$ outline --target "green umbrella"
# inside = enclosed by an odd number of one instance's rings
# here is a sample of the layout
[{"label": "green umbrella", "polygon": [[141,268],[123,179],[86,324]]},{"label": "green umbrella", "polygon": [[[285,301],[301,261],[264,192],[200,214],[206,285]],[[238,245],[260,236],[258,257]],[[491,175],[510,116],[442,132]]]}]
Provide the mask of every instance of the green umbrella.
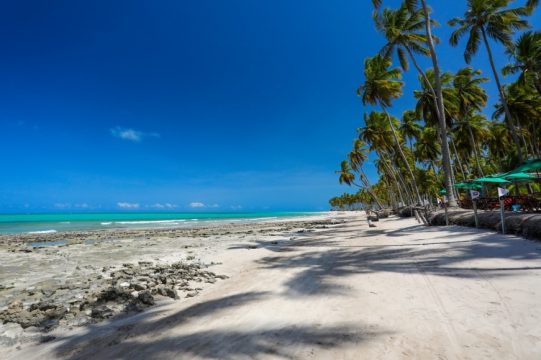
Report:
[{"label": "green umbrella", "polygon": [[461,182],[453,184],[455,187],[461,189],[482,189],[482,185],[471,182]]},{"label": "green umbrella", "polygon": [[445,188],[444,188],[440,190],[439,193],[444,195],[448,193],[447,192]]},{"label": "green umbrella", "polygon": [[510,174],[519,173],[523,173],[529,171],[537,171],[541,170],[541,159],[533,159],[524,162],[519,166],[513,170],[508,173]]},{"label": "green umbrella", "polygon": [[483,183],[502,184],[507,184],[511,183],[511,182],[499,177],[494,177],[487,176],[473,180],[476,183]]},{"label": "green umbrella", "polygon": [[506,180],[513,181],[520,181],[537,180],[540,178],[534,174],[521,172],[517,172],[519,173],[514,173],[504,176]]}]

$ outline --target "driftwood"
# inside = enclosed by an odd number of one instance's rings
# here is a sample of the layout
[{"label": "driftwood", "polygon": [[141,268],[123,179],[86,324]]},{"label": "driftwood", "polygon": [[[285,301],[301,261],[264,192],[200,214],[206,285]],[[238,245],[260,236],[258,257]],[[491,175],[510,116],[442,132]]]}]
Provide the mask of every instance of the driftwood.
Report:
[{"label": "driftwood", "polygon": [[[541,240],[541,214],[531,213],[527,213],[505,212],[505,223],[506,233],[510,234],[514,234],[528,238]],[[448,213],[449,223],[455,225],[475,227],[475,220],[473,211],[464,209],[455,209],[449,208]],[[497,231],[501,231],[501,220],[499,211],[478,211],[479,227]],[[430,225],[445,225],[445,215],[443,210],[431,213],[429,217],[429,221]]]}]

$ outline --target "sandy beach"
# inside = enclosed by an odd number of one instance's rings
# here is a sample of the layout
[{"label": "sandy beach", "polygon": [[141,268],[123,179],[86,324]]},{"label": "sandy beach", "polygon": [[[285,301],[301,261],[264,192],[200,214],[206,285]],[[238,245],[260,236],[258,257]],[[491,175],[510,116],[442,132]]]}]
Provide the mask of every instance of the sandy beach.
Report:
[{"label": "sandy beach", "polygon": [[[0,326],[0,351],[6,359],[362,359],[536,359],[541,355],[541,310],[538,305],[541,295],[541,245],[537,242],[464,227],[423,227],[413,219],[390,218],[379,221],[376,228],[369,228],[361,213],[338,213],[322,218],[271,222],[154,234],[149,230],[123,235],[119,232],[84,235],[72,244],[25,250],[29,239],[20,239],[15,246],[2,241],[0,283],[6,288],[0,292],[3,312],[19,298],[43,289],[40,302],[54,282],[74,284],[71,291],[81,292],[81,280],[103,272],[103,286],[112,284],[107,274],[122,270],[128,262],[136,272],[180,262],[194,265],[191,280],[177,291],[178,299],[155,292],[155,303],[137,311],[94,318],[92,312],[79,326],[73,323],[77,317],[64,318],[44,332],[32,326],[22,330],[19,325],[7,324]],[[88,285],[86,295],[98,291],[97,285]]]}]

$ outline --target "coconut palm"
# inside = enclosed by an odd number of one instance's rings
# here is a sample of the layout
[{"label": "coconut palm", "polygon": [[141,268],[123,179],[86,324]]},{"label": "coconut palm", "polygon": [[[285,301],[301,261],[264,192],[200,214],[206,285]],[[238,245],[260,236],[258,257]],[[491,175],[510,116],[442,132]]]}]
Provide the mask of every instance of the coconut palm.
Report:
[{"label": "coconut palm", "polygon": [[[519,83],[515,83],[506,87],[505,90],[508,106],[508,110],[516,120],[523,130],[518,134],[522,140],[526,149],[530,148],[530,153],[535,154],[539,152],[538,148],[539,144],[539,127],[538,123],[541,116],[541,99],[532,88],[523,86]],[[493,115],[494,118],[501,118],[505,113],[505,109],[502,102],[496,103],[496,110]],[[528,147],[528,137],[530,144]]]},{"label": "coconut palm", "polygon": [[461,117],[454,123],[453,132],[457,139],[457,145],[465,154],[469,155],[473,154],[476,164],[478,176],[484,176],[484,172],[481,165],[480,156],[480,149],[479,147],[481,143],[487,141],[491,134],[487,126],[487,121],[484,115],[477,113],[471,112]]},{"label": "coconut palm", "polygon": [[481,70],[475,70],[471,67],[466,67],[459,70],[455,75],[453,79],[453,88],[455,91],[455,99],[457,103],[457,109],[454,128],[454,133],[457,139],[468,139],[468,142],[460,142],[459,147],[469,154],[473,154],[475,159],[479,176],[484,176],[479,157],[479,150],[477,145],[480,139],[487,137],[487,132],[484,128],[486,125],[486,119],[481,115],[474,113],[477,111],[481,111],[486,105],[488,97],[486,92],[481,85],[489,80],[480,76]]},{"label": "coconut palm", "polygon": [[475,70],[471,67],[466,67],[457,71],[452,82],[454,88],[456,92],[456,100],[458,104],[457,114],[459,118],[466,116],[473,111],[481,111],[486,105],[488,96],[485,90],[481,85],[489,80],[481,75],[481,70]]},{"label": "coconut palm", "polygon": [[414,152],[416,159],[422,163],[428,164],[428,167],[435,171],[435,164],[437,160],[441,154],[441,148],[439,143],[434,141],[435,138],[437,138],[437,132],[435,128],[427,126],[423,130],[417,140],[414,146]]},{"label": "coconut palm", "polygon": [[[404,0],[404,6],[412,13],[420,12],[423,16],[426,39],[426,43],[431,60],[435,75],[435,80],[433,88],[433,97],[436,104],[437,115],[440,131],[439,131],[442,147],[442,160],[445,186],[447,190],[449,202],[449,206],[453,207],[457,205],[456,198],[453,191],[453,176],[447,132],[443,91],[440,81],[440,68],[435,46],[437,39],[432,33],[432,26],[436,23],[431,20],[431,12],[426,0],[420,0],[420,7],[418,0]],[[374,5],[377,9],[381,6],[382,0],[373,0]]]},{"label": "coconut palm", "polygon": [[532,80],[533,85],[541,96],[541,32],[536,32],[528,31],[520,36],[516,41],[516,42],[508,46],[507,53],[514,61],[513,63],[505,66],[502,71],[504,75],[520,73],[518,80],[522,85],[526,84],[528,77]]},{"label": "coconut palm", "polygon": [[[392,177],[398,187],[402,187],[403,192],[409,199],[413,199],[411,192],[403,178],[398,164],[394,163],[395,159],[394,152],[391,147],[394,141],[387,116],[383,113],[374,111],[369,114],[365,114],[364,118],[366,127],[358,129],[360,139],[370,145],[370,150],[375,151],[384,167],[386,173]],[[399,124],[399,120],[391,116],[391,121],[395,127]],[[402,203],[405,203],[403,198],[399,191]]]},{"label": "coconut palm", "polygon": [[395,143],[397,149],[408,171],[419,202],[422,203],[421,197],[416,182],[415,176],[411,168],[410,164],[403,151],[401,142],[399,139],[390,115],[387,110],[391,105],[393,99],[399,98],[402,94],[403,81],[400,81],[401,73],[398,68],[388,69],[392,64],[390,60],[379,55],[365,60],[365,67],[364,71],[365,81],[357,90],[357,94],[361,97],[363,104],[380,105],[388,120]]},{"label": "coconut palm", "polygon": [[396,10],[387,8],[380,13],[374,12],[373,19],[377,30],[383,34],[388,42],[380,49],[380,54],[384,57],[390,57],[395,52],[403,71],[409,70],[409,62],[411,61],[416,69],[421,73],[423,72],[416,59],[415,55],[428,56],[430,51],[426,48],[426,34],[422,32],[424,28],[424,21],[422,12],[419,9],[411,13],[404,4]]},{"label": "coconut palm", "polygon": [[472,56],[476,54],[482,40],[488,53],[489,60],[498,89],[500,94],[500,98],[506,114],[506,120],[517,149],[518,161],[522,162],[522,151],[519,139],[516,133],[514,119],[509,111],[505,96],[494,61],[492,51],[488,39],[510,46],[514,31],[526,28],[528,27],[528,23],[524,18],[532,13],[537,1],[530,1],[527,6],[512,8],[507,8],[511,0],[467,0],[468,6],[463,18],[457,17],[449,21],[449,25],[458,27],[451,35],[450,40],[451,45],[457,46],[460,38],[469,33],[469,37],[464,52],[464,57],[467,63],[470,63]]},{"label": "coconut palm", "polygon": [[410,149],[414,148],[413,147],[413,140],[418,138],[422,130],[417,114],[414,110],[408,110],[403,113],[402,122],[399,129],[403,137],[408,141],[410,145]]},{"label": "coconut palm", "polygon": [[360,139],[356,139],[354,142],[352,151],[348,154],[349,162],[351,169],[355,171],[359,172],[361,181],[369,194],[371,195],[378,206],[381,210],[383,207],[380,201],[375,193],[371,189],[371,185],[364,171],[363,166],[368,157],[368,150],[365,143]]},{"label": "coconut palm", "polygon": [[[421,86],[421,90],[414,90],[414,96],[417,101],[415,110],[418,116],[424,120],[427,125],[432,126],[439,126],[438,115],[438,111],[433,93],[427,83],[423,82],[420,77]],[[458,102],[456,96],[456,92],[452,86],[453,76],[450,72],[445,72],[440,75],[439,83],[441,87],[444,101],[444,105],[446,124],[446,129],[451,127],[453,118],[455,118],[458,111]],[[432,70],[427,70],[426,75],[428,79],[428,84],[434,85],[436,81],[435,76],[435,72]]]},{"label": "coconut palm", "polygon": [[511,146],[513,142],[508,128],[503,123],[496,121],[492,121],[489,126],[490,136],[486,142],[489,151],[488,153],[490,157],[491,163],[498,166],[494,169],[494,172],[502,172],[507,171],[515,167],[512,160],[515,156],[513,147]]},{"label": "coconut palm", "polygon": [[341,163],[341,168],[340,170],[335,172],[335,173],[339,174],[339,183],[341,184],[354,185],[360,188],[361,187],[360,185],[355,183],[355,176],[353,172],[349,162],[347,160],[343,160]]}]

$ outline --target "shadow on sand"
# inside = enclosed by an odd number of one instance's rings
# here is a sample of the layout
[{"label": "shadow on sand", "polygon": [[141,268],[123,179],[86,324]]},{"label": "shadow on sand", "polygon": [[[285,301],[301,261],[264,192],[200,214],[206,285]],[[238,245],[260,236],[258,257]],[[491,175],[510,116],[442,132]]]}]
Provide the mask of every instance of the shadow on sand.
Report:
[{"label": "shadow on sand", "polygon": [[[378,230],[379,237],[366,244],[355,244],[354,237],[350,237],[346,244],[338,239],[334,228],[296,236],[292,239],[260,240],[247,246],[243,244],[235,245],[231,249],[244,249],[263,248],[274,253],[257,261],[260,270],[295,269],[293,275],[283,279],[286,290],[282,295],[263,292],[247,292],[195,304],[185,309],[164,317],[158,308],[120,322],[91,326],[82,334],[57,340],[57,356],[70,359],[119,359],[190,358],[219,359],[256,358],[262,355],[269,355],[281,358],[296,358],[309,355],[297,353],[303,347],[326,349],[359,343],[385,335],[384,331],[371,329],[361,324],[357,327],[324,327],[313,325],[256,326],[235,328],[227,327],[232,316],[242,316],[242,311],[229,311],[271,296],[316,296],[330,293],[340,295],[348,291],[335,280],[353,275],[379,272],[418,273],[466,278],[515,276],[520,271],[540,270],[539,261],[531,262],[525,260],[541,260],[540,246],[525,240],[472,229],[455,227],[441,228],[411,226],[398,230],[386,231]],[[490,262],[476,262],[476,267],[467,267],[463,262],[476,259],[507,259],[509,266],[490,266]],[[201,327],[206,321],[222,317],[225,324],[208,329]],[[193,322],[195,331],[188,333],[180,325]],[[418,234],[416,239],[400,240],[399,235]],[[446,230],[449,234],[434,236],[430,234]],[[474,239],[461,237],[477,234]],[[377,233],[373,232],[365,238],[372,238]],[[159,336],[166,330],[167,336]]]},{"label": "shadow on sand", "polygon": [[192,321],[201,324],[209,319],[219,317],[226,311],[263,299],[271,294],[263,292],[247,292],[196,304],[166,317],[157,316],[161,311],[149,311],[123,321],[101,324],[88,327],[84,333],[69,337],[57,339],[56,356],[66,359],[154,359],[161,358],[182,359],[194,356],[205,359],[237,359],[241,357],[255,358],[264,354],[286,359],[297,358],[294,350],[306,345],[316,348],[328,349],[350,343],[358,343],[385,334],[372,328],[331,327],[311,326],[254,327],[249,329],[229,328],[225,318],[223,328],[187,333],[181,331],[165,337],[160,337],[163,332]]},{"label": "shadow on sand", "polygon": [[[286,281],[289,293],[296,295],[317,295],[324,292],[342,293],[346,290],[336,283],[335,278],[358,274],[380,272],[394,272],[407,273],[418,272],[439,276],[449,276],[465,278],[514,276],[519,271],[537,270],[541,269],[538,261],[529,266],[523,262],[507,267],[485,266],[468,267],[463,264],[469,260],[497,259],[516,260],[541,260],[541,244],[537,248],[533,242],[511,236],[503,236],[495,233],[454,226],[449,228],[416,226],[412,226],[390,231],[379,230],[381,242],[364,245],[360,242],[356,245],[351,243],[344,245],[342,241],[338,241],[333,233],[328,231],[311,234],[312,238],[286,241],[280,244],[270,244],[264,241],[259,241],[257,246],[266,248],[274,252],[281,252],[286,248],[289,253],[283,255],[267,256],[258,261],[263,269],[295,268],[299,269],[295,276]],[[397,242],[397,236],[417,234],[418,239]],[[434,239],[431,234],[447,229],[449,233]],[[373,236],[368,229],[358,236],[359,240],[365,237],[365,232],[369,232],[368,237]],[[474,239],[463,237],[477,233]]]}]

